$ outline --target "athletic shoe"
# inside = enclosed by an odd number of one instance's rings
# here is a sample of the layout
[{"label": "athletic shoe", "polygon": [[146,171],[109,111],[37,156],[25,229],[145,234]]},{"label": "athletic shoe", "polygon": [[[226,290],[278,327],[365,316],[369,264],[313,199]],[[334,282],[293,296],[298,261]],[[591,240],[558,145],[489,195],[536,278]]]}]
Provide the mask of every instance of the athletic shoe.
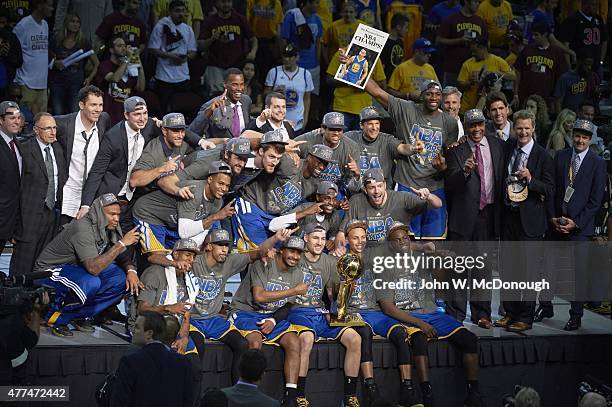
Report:
[{"label": "athletic shoe", "polygon": [[75,334],[69,329],[67,325],[55,325],[51,327],[51,331],[52,335],[60,337],[71,337]]},{"label": "athletic shoe", "polygon": [[91,333],[95,332],[95,329],[90,322],[86,319],[83,319],[79,320],[75,320],[71,321],[71,323],[76,329],[77,330],[82,332]]},{"label": "athletic shoe", "polygon": [[346,407],[360,407],[360,403],[357,397],[358,396],[352,395],[348,396],[345,396],[343,406]]},{"label": "athletic shoe", "polygon": [[397,407],[425,407],[414,388],[403,385],[400,390],[400,401]]}]

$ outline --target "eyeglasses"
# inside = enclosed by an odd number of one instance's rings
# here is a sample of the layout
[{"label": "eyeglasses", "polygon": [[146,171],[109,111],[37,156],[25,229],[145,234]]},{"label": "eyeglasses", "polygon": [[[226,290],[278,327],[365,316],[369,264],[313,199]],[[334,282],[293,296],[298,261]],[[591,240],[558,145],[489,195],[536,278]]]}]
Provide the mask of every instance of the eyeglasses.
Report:
[{"label": "eyeglasses", "polygon": [[55,132],[57,131],[57,127],[55,126],[44,127],[36,126],[37,125],[33,126],[44,132]]}]

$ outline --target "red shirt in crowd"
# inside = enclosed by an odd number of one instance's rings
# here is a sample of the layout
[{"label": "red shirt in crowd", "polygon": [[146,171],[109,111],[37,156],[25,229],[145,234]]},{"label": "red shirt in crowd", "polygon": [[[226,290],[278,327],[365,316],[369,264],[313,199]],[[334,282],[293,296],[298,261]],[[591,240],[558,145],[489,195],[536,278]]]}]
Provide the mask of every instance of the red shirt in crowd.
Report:
[{"label": "red shirt in crowd", "polygon": [[126,44],[134,47],[138,47],[147,43],[146,26],[139,18],[125,16],[119,12],[115,12],[106,16],[96,31],[96,35],[102,39],[106,44],[114,36],[118,34],[123,34]]},{"label": "red shirt in crowd", "polygon": [[[438,31],[438,35],[443,38],[451,39],[462,38],[467,38],[471,40],[475,40],[481,37],[488,38],[487,24],[481,18],[475,15],[468,17],[461,12],[457,12],[444,19]],[[444,57],[442,61],[442,72],[458,73],[463,63],[472,56],[469,46],[463,46],[455,45],[453,46],[445,46]]]},{"label": "red shirt in crowd", "polygon": [[124,113],[123,102],[132,95],[133,90],[136,86],[138,78],[137,76],[127,76],[127,69],[122,80],[116,83],[106,81],[105,78],[108,73],[114,72],[120,67],[110,60],[106,60],[100,63],[95,79],[97,84],[104,92],[103,103],[104,101],[104,110],[110,115],[112,123],[114,124],[124,119],[123,111]]},{"label": "red shirt in crowd", "polygon": [[218,40],[214,41],[208,50],[208,60],[209,64],[225,69],[232,67],[238,67],[242,65],[247,54],[250,50],[249,40],[255,35],[247,22],[246,18],[234,11],[233,10],[231,15],[228,19],[224,19],[216,15],[211,15],[204,20],[199,39],[204,40],[211,38],[214,32],[220,32],[221,35]]},{"label": "red shirt in crowd", "polygon": [[555,84],[559,77],[569,69],[562,51],[557,48],[550,46],[545,49],[532,45],[524,48],[516,61],[514,67],[520,72],[519,95],[520,102],[523,102],[526,98],[532,94],[538,94],[548,100],[551,98],[554,90]]}]

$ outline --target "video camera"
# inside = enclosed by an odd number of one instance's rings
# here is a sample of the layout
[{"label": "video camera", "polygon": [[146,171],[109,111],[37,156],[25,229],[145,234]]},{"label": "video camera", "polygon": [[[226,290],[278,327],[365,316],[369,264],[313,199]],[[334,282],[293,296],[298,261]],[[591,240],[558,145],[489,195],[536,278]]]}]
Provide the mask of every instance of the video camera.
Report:
[{"label": "video camera", "polygon": [[34,285],[34,282],[40,279],[50,277],[52,273],[46,271],[44,272],[37,272],[19,276],[10,276],[0,273],[0,317],[13,314],[26,314],[32,311],[35,303],[38,299],[38,303],[42,304],[42,296],[46,291],[51,299],[55,291],[50,287]]},{"label": "video camera", "polygon": [[612,407],[612,387],[603,383],[598,379],[591,376],[587,375],[584,381],[580,383],[578,390],[579,399],[582,399],[586,394],[591,392],[596,393],[602,396],[606,399],[606,407]]}]

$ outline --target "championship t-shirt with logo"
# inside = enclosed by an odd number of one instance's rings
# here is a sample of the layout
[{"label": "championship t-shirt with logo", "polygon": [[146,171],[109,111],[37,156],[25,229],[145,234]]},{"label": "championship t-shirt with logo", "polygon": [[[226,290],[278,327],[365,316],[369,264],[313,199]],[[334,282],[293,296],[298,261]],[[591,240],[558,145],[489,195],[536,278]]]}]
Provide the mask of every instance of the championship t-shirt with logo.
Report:
[{"label": "championship t-shirt with logo", "polygon": [[438,155],[442,148],[457,140],[458,134],[458,121],[446,113],[436,112],[431,115],[426,115],[422,105],[390,96],[388,111],[397,128],[396,134],[401,135],[403,143],[414,145],[418,137],[424,144],[424,151],[420,154],[415,154],[408,157],[401,157],[397,159],[394,181],[402,185],[418,188],[428,188],[431,192],[444,186],[442,177],[437,177],[438,173],[431,164],[434,158]]},{"label": "championship t-shirt with logo", "polygon": [[[335,236],[339,230],[342,220],[338,210],[334,210],[330,215],[318,214],[312,215],[308,215],[298,221],[297,225],[301,228],[310,223],[317,223],[322,225],[327,230],[327,236]],[[313,205],[313,202],[304,202],[294,208],[290,211],[284,214],[285,215],[302,211]]]},{"label": "championship t-shirt with logo", "polygon": [[398,149],[401,141],[391,134],[383,133],[379,133],[378,137],[372,142],[366,140],[361,130],[345,132],[344,136],[356,142],[359,146],[361,150],[358,163],[362,174],[370,168],[382,168],[388,185],[392,185],[392,171],[394,160],[399,156]]},{"label": "championship t-shirt with logo", "polygon": [[187,185],[193,185],[192,192],[195,198],[186,200],[179,200],[177,205],[178,219],[182,218],[197,221],[204,219],[219,211],[222,207],[223,202],[222,199],[216,199],[212,197],[204,197],[204,190],[207,183],[206,181],[190,181]]},{"label": "championship t-shirt with logo", "polygon": [[[153,306],[164,305],[167,296],[168,286],[164,267],[157,265],[152,265],[145,270],[139,280],[144,284],[144,289],[140,291],[137,300],[140,301],[144,301]],[[176,303],[188,301],[187,290],[183,276],[177,278],[177,292]]]},{"label": "championship t-shirt with logo", "polygon": [[302,274],[302,283],[310,284],[306,294],[296,296],[294,302],[296,307],[303,307],[324,308],[323,296],[326,295],[325,287],[332,287],[332,285],[339,282],[339,278],[336,269],[336,258],[332,256],[323,253],[316,262],[311,262],[303,255],[298,266]]}]

